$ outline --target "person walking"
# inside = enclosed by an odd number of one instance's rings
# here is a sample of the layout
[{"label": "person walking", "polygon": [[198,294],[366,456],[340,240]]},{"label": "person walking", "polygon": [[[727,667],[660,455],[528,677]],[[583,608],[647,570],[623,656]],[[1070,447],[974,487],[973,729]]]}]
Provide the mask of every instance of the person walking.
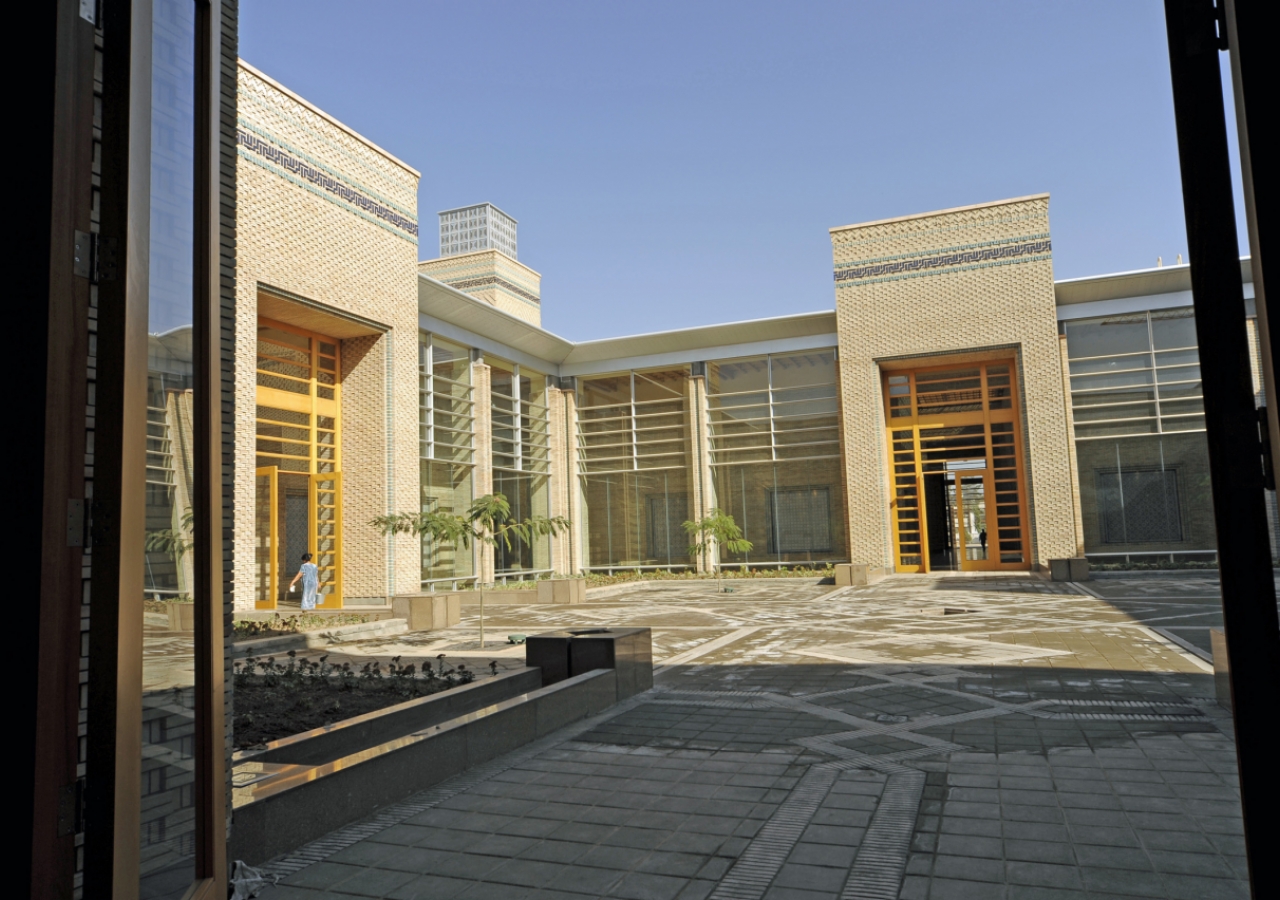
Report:
[{"label": "person walking", "polygon": [[301,609],[305,611],[314,609],[317,605],[318,583],[318,568],[312,561],[312,554],[308,552],[303,554],[301,558],[302,562],[298,572],[290,583],[289,592],[293,591],[298,581],[302,579],[303,593],[301,603]]}]

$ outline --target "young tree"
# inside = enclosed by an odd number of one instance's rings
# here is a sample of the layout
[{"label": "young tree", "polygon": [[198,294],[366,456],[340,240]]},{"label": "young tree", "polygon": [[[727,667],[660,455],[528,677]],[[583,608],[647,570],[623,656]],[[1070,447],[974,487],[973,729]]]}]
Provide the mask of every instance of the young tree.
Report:
[{"label": "young tree", "polygon": [[[377,517],[370,523],[384,534],[411,534],[425,537],[434,542],[470,547],[473,540],[495,547],[500,543],[508,550],[512,550],[513,540],[531,543],[536,538],[561,534],[570,527],[566,517],[530,516],[521,521],[512,518],[509,501],[501,492],[478,497],[462,515],[435,510],[413,513],[400,513]],[[485,642],[484,613],[484,593],[480,590],[480,642],[483,649]]]},{"label": "young tree", "polygon": [[[733,517],[718,508],[713,508],[706,517],[699,521],[685,521],[682,526],[693,542],[688,549],[688,554],[695,559],[701,555],[709,553],[717,546],[730,553],[745,553],[751,551],[753,543],[745,539]],[[718,592],[724,592],[722,569],[717,560],[716,567]]]}]

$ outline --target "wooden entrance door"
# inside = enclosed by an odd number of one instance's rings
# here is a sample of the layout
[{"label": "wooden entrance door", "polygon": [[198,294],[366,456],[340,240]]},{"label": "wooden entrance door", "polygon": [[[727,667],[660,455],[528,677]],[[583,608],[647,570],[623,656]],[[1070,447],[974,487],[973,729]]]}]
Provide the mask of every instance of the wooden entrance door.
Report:
[{"label": "wooden entrance door", "polygon": [[1026,500],[1014,360],[1002,360],[885,373],[883,383],[892,491],[891,502],[896,572],[1030,569],[1031,559],[1026,523]]}]

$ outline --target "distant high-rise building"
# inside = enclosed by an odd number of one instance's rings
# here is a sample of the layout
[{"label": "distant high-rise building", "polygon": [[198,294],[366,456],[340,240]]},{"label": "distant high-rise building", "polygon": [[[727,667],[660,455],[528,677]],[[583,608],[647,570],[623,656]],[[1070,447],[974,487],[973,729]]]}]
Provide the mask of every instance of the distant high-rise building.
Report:
[{"label": "distant high-rise building", "polygon": [[517,259],[517,221],[489,203],[440,212],[440,256],[445,257],[491,249],[498,250],[512,259]]}]

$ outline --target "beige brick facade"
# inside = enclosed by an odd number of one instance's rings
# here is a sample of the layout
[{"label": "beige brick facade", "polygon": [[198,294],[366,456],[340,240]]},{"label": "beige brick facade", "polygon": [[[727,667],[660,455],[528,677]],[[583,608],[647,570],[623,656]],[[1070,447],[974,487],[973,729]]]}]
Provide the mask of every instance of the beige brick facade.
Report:
[{"label": "beige brick facade", "polygon": [[[268,302],[273,317],[339,338],[342,352],[343,590],[346,605],[383,604],[390,594],[417,590],[420,574],[419,547],[413,538],[384,539],[369,523],[376,514],[416,509],[419,503],[417,362],[416,219],[418,173],[243,62],[239,70],[236,451],[236,509],[254,510],[255,428],[255,338],[260,302]],[[236,517],[236,607],[253,607],[255,518],[248,514]]]},{"label": "beige brick facade", "polygon": [[1033,562],[1044,566],[1049,558],[1076,556],[1076,514],[1072,488],[1071,437],[1064,395],[1056,323],[1047,194],[830,230],[835,273],[850,558],[853,562],[892,568],[887,457],[881,381],[882,362],[923,357],[920,365],[945,364],[947,355],[991,348],[1008,348],[1018,356],[1026,475]]},{"label": "beige brick facade", "polygon": [[[549,443],[548,448],[549,496],[549,517],[562,516],[573,519],[570,503],[570,487],[574,478],[573,459],[569,452],[571,439],[566,427],[566,411],[565,400],[567,393],[557,388],[549,388],[547,394]],[[551,538],[551,567],[556,574],[570,573],[570,556],[571,534],[564,533]]]},{"label": "beige brick facade", "polygon": [[[479,498],[492,494],[494,489],[493,466],[491,367],[481,361],[472,364],[472,373],[474,429],[474,458],[476,463],[472,471],[474,497]],[[476,574],[481,584],[488,584],[494,582],[495,568],[495,556],[493,545],[479,542],[476,551]]]},{"label": "beige brick facade", "polygon": [[540,290],[541,275],[535,271],[497,250],[490,249],[420,262],[417,269],[420,273],[485,301],[501,310],[537,326],[541,324]]}]

